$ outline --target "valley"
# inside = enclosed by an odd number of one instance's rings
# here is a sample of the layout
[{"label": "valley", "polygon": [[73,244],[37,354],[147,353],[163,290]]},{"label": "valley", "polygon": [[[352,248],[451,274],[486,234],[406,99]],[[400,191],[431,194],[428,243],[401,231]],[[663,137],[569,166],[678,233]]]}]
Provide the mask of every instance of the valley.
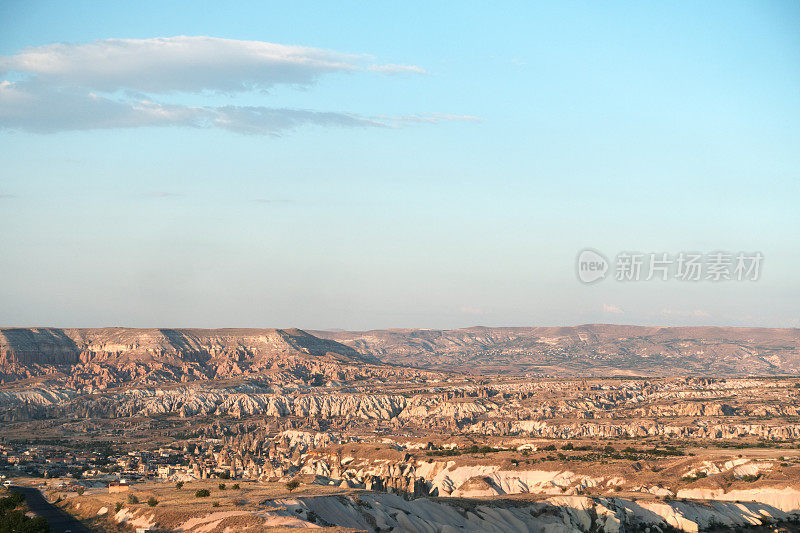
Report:
[{"label": "valley", "polygon": [[[0,405],[0,470],[14,482],[40,488],[49,500],[82,520],[92,531],[278,531],[282,528],[321,528],[333,531],[505,531],[702,531],[722,528],[792,527],[800,512],[800,376],[794,375],[793,332],[723,332],[692,340],[690,346],[706,345],[705,356],[723,359],[723,350],[749,350],[755,357],[783,364],[779,374],[747,375],[744,366],[726,373],[696,375],[692,367],[644,376],[609,374],[609,362],[632,352],[631,345],[669,346],[665,338],[687,332],[644,332],[634,340],[578,336],[550,337],[550,345],[579,352],[607,346],[593,376],[581,370],[560,376],[495,375],[469,364],[449,369],[457,358],[477,358],[481,341],[488,361],[522,343],[527,351],[542,334],[528,331],[512,342],[507,331],[479,341],[471,333],[401,334],[402,343],[423,343],[416,352],[399,346],[400,340],[355,339],[356,334],[337,333],[327,340],[301,330],[107,330],[2,330]],[[647,355],[683,361],[689,349],[672,346],[671,352]],[[125,480],[125,493],[109,493],[109,483]],[[448,364],[418,363],[426,355]],[[547,360],[547,350],[534,356]]]}]

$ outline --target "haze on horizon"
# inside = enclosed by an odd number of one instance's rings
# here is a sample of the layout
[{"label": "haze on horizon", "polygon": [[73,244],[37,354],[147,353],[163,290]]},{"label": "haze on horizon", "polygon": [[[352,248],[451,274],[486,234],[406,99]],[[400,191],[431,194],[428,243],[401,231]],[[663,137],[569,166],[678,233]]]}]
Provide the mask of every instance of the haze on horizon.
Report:
[{"label": "haze on horizon", "polygon": [[[623,2],[584,4],[509,3],[500,8],[470,4],[408,4],[398,13],[390,5],[238,2],[225,5],[144,1],[129,6],[93,1],[67,3],[9,0],[0,9],[0,326],[299,327],[303,329],[568,325],[594,323],[800,327],[800,209],[800,6],[792,2],[680,2],[657,6]],[[575,256],[586,247],[605,253],[759,252],[765,256],[759,280],[746,282],[606,281],[586,286],[576,278]]]}]

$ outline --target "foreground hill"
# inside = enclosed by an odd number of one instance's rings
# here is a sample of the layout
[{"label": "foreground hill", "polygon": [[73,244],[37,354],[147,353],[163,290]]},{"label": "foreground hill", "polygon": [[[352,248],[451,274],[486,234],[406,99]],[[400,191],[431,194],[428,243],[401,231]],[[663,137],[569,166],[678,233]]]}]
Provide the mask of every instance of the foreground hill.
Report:
[{"label": "foreground hill", "polygon": [[570,327],[476,327],[452,330],[408,329],[375,330],[360,332],[337,332],[313,331],[315,335],[337,341],[352,347],[362,354],[374,356],[386,362],[430,369],[478,373],[496,373],[520,375],[639,375],[698,374],[723,376],[793,374],[800,373],[800,329],[693,327],[650,327],[595,324]]},{"label": "foreground hill", "polygon": [[88,384],[101,388],[132,381],[142,384],[157,382],[179,382],[208,379],[223,379],[238,376],[268,376],[278,380],[295,380],[346,379],[378,361],[337,342],[317,337],[298,329],[144,329],[122,328],[72,329],[40,328],[2,328],[0,332],[0,379],[8,381],[50,374],[63,374],[63,380],[84,386]]}]

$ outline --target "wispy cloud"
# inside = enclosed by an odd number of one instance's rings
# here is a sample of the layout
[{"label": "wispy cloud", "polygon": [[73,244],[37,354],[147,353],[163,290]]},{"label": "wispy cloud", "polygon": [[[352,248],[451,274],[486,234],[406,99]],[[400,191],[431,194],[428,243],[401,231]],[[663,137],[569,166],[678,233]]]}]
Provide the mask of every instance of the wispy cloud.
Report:
[{"label": "wispy cloud", "polygon": [[0,193],[0,199],[9,199],[16,198],[16,196],[12,194],[10,194]]},{"label": "wispy cloud", "polygon": [[257,107],[224,106],[212,110],[211,122],[214,126],[231,131],[248,134],[276,133],[287,130],[291,130],[306,124],[326,126],[353,127],[376,127],[385,125],[377,121],[351,114],[292,109]]},{"label": "wispy cloud", "polygon": [[117,99],[110,96],[68,88],[52,88],[35,81],[12,82],[4,81],[0,83],[0,126],[11,129],[40,133],[50,133],[74,130],[90,130],[116,128],[178,126],[194,128],[217,128],[243,134],[267,134],[276,135],[308,125],[344,127],[394,127],[416,123],[438,123],[448,120],[465,120],[454,115],[399,117],[363,117],[356,114],[258,106],[191,106],[176,104],[164,104],[145,99]]},{"label": "wispy cloud", "polygon": [[469,115],[462,115],[443,113],[428,113],[426,114],[411,115],[399,117],[384,116],[376,117],[378,119],[398,126],[408,124],[438,124],[444,122],[456,121],[477,122],[482,122],[482,118]]},{"label": "wispy cloud", "polygon": [[208,107],[158,103],[148,100],[120,100],[90,92],[84,92],[69,88],[50,88],[35,82],[6,82],[0,82],[0,125],[12,129],[41,133],[50,133],[62,131],[141,127],[178,126],[197,128],[218,128],[239,133],[252,134],[276,134],[308,124],[328,126],[386,126],[378,121],[349,114],[278,108],[233,106]]},{"label": "wispy cloud", "polygon": [[153,191],[155,192],[151,192],[145,193],[145,196],[157,198],[164,198],[180,196],[178,194],[164,191]]},{"label": "wispy cloud", "polygon": [[615,305],[611,304],[605,304],[604,302],[603,307],[603,312],[605,313],[616,314],[624,314],[624,311],[619,307]]},{"label": "wispy cloud", "polygon": [[386,64],[384,65],[373,65],[367,68],[368,70],[388,74],[427,74],[427,71],[419,66],[410,65]]},{"label": "wispy cloud", "polygon": [[80,44],[56,44],[27,48],[16,54],[0,57],[0,75],[14,73],[13,79],[0,80],[0,128],[41,133],[116,128],[177,126],[195,128],[216,128],[244,134],[280,134],[307,125],[343,127],[394,127],[413,124],[436,124],[447,121],[476,121],[477,117],[439,113],[421,114],[402,117],[381,116],[371,117],[349,113],[261,106],[195,106],[159,102],[159,96],[168,93],[225,93],[265,91],[276,85],[308,86],[325,74],[365,71],[389,74],[425,74],[420,66],[375,63],[370,56],[343,53],[329,50],[264,42],[201,37],[179,36],[147,39],[110,39]]}]

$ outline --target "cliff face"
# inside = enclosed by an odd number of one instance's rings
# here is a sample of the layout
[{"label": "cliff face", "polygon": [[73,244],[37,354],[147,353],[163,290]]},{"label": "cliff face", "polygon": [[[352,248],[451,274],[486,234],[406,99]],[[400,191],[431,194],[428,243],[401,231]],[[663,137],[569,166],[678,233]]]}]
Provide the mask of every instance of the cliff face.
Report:
[{"label": "cliff face", "polygon": [[0,330],[0,365],[21,364],[43,364],[66,365],[77,363],[80,355],[80,350],[75,341],[63,330],[47,328],[9,328]]},{"label": "cliff face", "polygon": [[145,378],[157,382],[175,382],[269,373],[312,379],[317,374],[334,379],[343,365],[362,365],[376,362],[372,357],[360,354],[351,348],[331,340],[318,338],[301,330],[261,329],[141,329],[119,328],[80,329],[31,328],[0,328],[0,379],[7,381],[47,374],[64,373],[67,379],[102,388],[117,383]]},{"label": "cliff face", "polygon": [[73,364],[79,361],[92,362],[123,358],[131,360],[151,360],[161,358],[173,358],[186,361],[208,360],[221,354],[230,353],[246,354],[252,358],[281,355],[304,357],[328,357],[343,360],[371,360],[348,347],[331,340],[318,338],[298,329],[283,330],[279,329],[142,329],[120,328],[77,329],[32,328],[2,328],[0,332],[0,361],[33,364]]}]

